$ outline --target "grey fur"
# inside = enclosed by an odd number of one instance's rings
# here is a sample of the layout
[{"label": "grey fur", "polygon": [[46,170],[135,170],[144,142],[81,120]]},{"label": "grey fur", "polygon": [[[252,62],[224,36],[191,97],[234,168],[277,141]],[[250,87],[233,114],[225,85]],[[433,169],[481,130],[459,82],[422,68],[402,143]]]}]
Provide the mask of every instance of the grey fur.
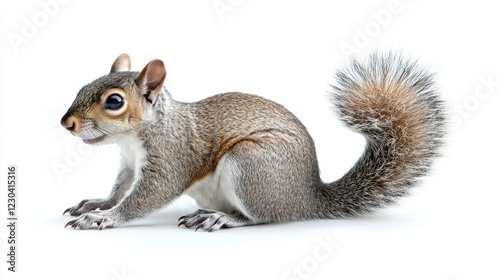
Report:
[{"label": "grey fur", "polygon": [[[329,210],[321,212],[320,218],[348,216],[364,213],[395,202],[399,197],[407,195],[409,190],[416,185],[421,177],[428,174],[432,162],[439,154],[445,133],[446,122],[444,104],[436,90],[433,76],[415,63],[395,54],[373,54],[365,65],[356,60],[346,69],[337,73],[338,84],[333,86],[332,99],[335,109],[343,122],[352,129],[362,134],[368,140],[365,152],[352,169],[339,180],[321,188],[324,208]],[[372,96],[364,92],[367,87],[379,91]],[[392,95],[387,95],[387,91],[398,91]],[[369,102],[364,98],[372,98]],[[377,106],[365,106],[369,104]]]},{"label": "grey fur", "polygon": [[[337,74],[338,83],[334,86],[331,95],[335,110],[346,125],[365,136],[367,140],[366,150],[355,166],[338,181],[324,184],[320,178],[314,143],[306,129],[296,117],[282,106],[266,99],[249,94],[233,93],[220,94],[194,103],[180,103],[172,99],[164,88],[153,105],[145,101],[150,94],[137,82],[138,72],[110,73],[83,88],[62,120],[63,124],[71,115],[93,122],[96,131],[104,132],[124,150],[131,150],[127,135],[139,139],[146,156],[143,162],[137,157],[132,160],[124,158],[131,152],[124,152],[123,165],[110,197],[105,200],[86,200],[64,211],[80,217],[65,225],[86,230],[95,222],[102,228],[115,226],[143,216],[165,205],[201,180],[226,168],[231,168],[231,182],[231,192],[238,201],[226,201],[214,207],[219,209],[201,210],[180,218],[180,225],[212,231],[224,227],[296,220],[333,218],[362,214],[394,202],[426,175],[443,142],[445,118],[443,104],[434,88],[432,76],[415,64],[393,54],[374,54],[366,65],[354,60],[351,66]],[[119,88],[133,95],[146,96],[139,107],[144,111],[143,118],[131,119],[116,126],[90,118],[89,113],[104,91],[110,87]]]}]

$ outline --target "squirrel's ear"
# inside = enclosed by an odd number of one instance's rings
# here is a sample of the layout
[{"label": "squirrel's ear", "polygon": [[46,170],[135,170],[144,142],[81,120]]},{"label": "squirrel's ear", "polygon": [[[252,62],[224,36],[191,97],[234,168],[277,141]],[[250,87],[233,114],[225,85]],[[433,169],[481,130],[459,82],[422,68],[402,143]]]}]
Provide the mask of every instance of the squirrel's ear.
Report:
[{"label": "squirrel's ear", "polygon": [[142,94],[146,99],[147,102],[154,104],[157,98],[160,93],[166,76],[166,72],[164,64],[161,60],[155,59],[148,63],[140,73],[136,80],[136,84],[141,88]]},{"label": "squirrel's ear", "polygon": [[121,72],[126,71],[130,71],[131,69],[131,62],[130,57],[128,54],[124,53],[120,55],[116,58],[116,59],[112,65],[110,73]]}]

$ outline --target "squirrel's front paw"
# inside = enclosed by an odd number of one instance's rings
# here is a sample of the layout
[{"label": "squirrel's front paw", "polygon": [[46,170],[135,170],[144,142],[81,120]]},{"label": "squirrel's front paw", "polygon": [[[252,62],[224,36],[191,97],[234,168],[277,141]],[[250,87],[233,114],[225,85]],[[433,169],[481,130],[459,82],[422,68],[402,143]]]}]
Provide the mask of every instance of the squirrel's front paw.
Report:
[{"label": "squirrel's front paw", "polygon": [[113,203],[105,199],[87,199],[82,201],[76,205],[65,210],[63,214],[64,216],[67,212],[68,213],[72,216],[79,216],[85,213],[89,213],[91,211],[96,209],[105,210],[112,208],[114,206]]},{"label": "squirrel's front paw", "polygon": [[89,213],[85,213],[80,216],[76,219],[69,222],[65,225],[65,228],[69,226],[74,229],[83,229],[81,230],[89,229],[95,223],[100,231],[101,230],[106,228],[117,227],[123,222],[119,219],[114,211],[106,210],[104,211],[92,211]]}]

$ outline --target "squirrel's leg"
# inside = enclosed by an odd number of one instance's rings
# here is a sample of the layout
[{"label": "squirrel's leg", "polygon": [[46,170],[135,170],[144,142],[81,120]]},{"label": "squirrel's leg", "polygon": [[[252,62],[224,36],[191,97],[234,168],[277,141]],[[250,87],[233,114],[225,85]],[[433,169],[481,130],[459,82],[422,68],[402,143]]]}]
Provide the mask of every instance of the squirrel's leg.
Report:
[{"label": "squirrel's leg", "polygon": [[[238,227],[265,223],[267,220],[256,215],[248,208],[252,201],[247,198],[247,193],[243,190],[254,184],[264,184],[268,182],[260,182],[255,177],[253,181],[248,180],[248,176],[261,177],[261,170],[253,166],[247,166],[246,161],[259,161],[258,155],[248,155],[242,146],[245,146],[241,143],[239,147],[235,147],[221,158],[214,172],[205,177],[205,178],[189,188],[186,193],[193,198],[202,209],[200,209],[191,214],[185,215],[179,218],[179,226],[184,226],[188,228],[202,229],[210,232],[223,228]],[[268,171],[270,168],[266,167],[262,167]],[[269,188],[266,184],[263,188]],[[260,203],[258,200],[252,203]]]},{"label": "squirrel's leg", "polygon": [[69,208],[64,211],[63,215],[67,213],[73,216],[78,216],[96,209],[105,210],[109,209],[113,207],[123,198],[125,194],[130,188],[133,182],[134,178],[134,174],[133,170],[129,169],[124,163],[120,168],[119,174],[116,180],[112,190],[108,198],[104,199],[87,199],[83,200],[75,206]]},{"label": "squirrel's leg", "polygon": [[[315,200],[316,188],[321,182],[315,157],[307,156],[311,154],[308,147],[299,143],[295,146],[272,139],[267,142],[263,140],[257,143],[249,142],[241,142],[230,150],[221,158],[213,175],[207,176],[207,180],[202,182],[188,190],[188,194],[203,208],[189,215],[182,216],[179,224],[189,228],[201,229],[212,231],[225,227],[236,227],[273,222],[300,220],[315,212]],[[289,168],[299,166],[303,168]]]},{"label": "squirrel's leg", "polygon": [[214,172],[187,190],[187,194],[194,198],[201,207],[205,208],[179,218],[179,224],[189,228],[201,229],[212,231],[225,227],[236,227],[259,224],[270,222],[279,222],[305,219],[315,213],[315,201],[317,186],[321,184],[317,162],[312,149],[313,145],[305,145],[300,142],[280,140],[287,136],[280,135],[266,139],[261,139],[257,142],[243,141],[232,147],[220,160]]},{"label": "squirrel's leg", "polygon": [[65,227],[69,226],[73,228],[86,229],[90,228],[94,223],[98,225],[98,229],[102,229],[110,227],[116,227],[126,222],[143,216],[155,210],[160,208],[178,196],[182,193],[182,187],[174,187],[180,185],[173,182],[166,182],[164,178],[177,178],[174,176],[167,176],[169,171],[164,169],[154,169],[156,170],[145,169],[144,172],[134,184],[129,192],[129,195],[122,199],[117,205],[110,209],[99,211],[93,211],[83,214],[76,219],[67,223]]}]

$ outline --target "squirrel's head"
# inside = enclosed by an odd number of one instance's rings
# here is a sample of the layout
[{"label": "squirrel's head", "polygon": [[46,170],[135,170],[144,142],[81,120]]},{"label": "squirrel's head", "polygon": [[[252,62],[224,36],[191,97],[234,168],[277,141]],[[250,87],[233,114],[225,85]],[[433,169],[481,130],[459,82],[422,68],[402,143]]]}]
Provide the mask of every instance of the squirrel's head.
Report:
[{"label": "squirrel's head", "polygon": [[84,142],[89,144],[112,143],[116,142],[122,133],[126,133],[135,130],[152,110],[161,93],[166,74],[164,63],[160,60],[153,60],[146,65],[141,72],[132,72],[129,54],[121,54],[114,62],[108,75],[102,77],[83,87],[64,116],[61,120],[61,125],[76,136],[82,138]]}]

